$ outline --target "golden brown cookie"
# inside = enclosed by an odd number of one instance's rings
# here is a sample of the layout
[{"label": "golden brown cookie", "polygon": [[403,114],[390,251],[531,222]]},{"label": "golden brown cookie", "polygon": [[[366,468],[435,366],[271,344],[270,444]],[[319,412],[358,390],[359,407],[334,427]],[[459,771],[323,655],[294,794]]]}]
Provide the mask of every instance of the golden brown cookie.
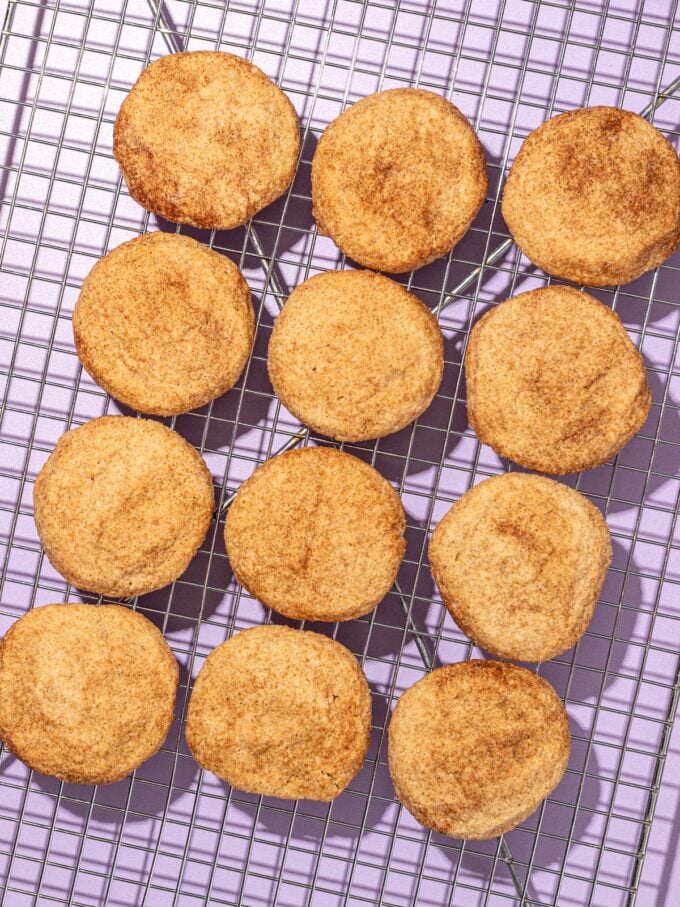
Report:
[{"label": "golden brown cookie", "polygon": [[145,69],[122,105],[115,124],[113,150],[132,197],[145,208],[169,220],[205,228],[230,229],[241,224],[282,195],[293,180],[300,146],[299,119],[288,97],[258,68],[242,58],[223,52],[199,51],[172,54],[160,58]]},{"label": "golden brown cookie", "polygon": [[552,687],[543,679],[524,669],[507,663],[475,660],[439,668],[420,680],[399,698],[389,728],[388,766],[398,798],[421,824],[455,838],[488,839],[505,833],[524,821],[560,782],[566,768],[570,752],[568,715]]},{"label": "golden brown cookie", "polygon": [[443,599],[454,620],[477,645],[500,657],[535,662],[551,659],[575,644],[589,625],[612,557],[608,527],[599,510],[578,492],[542,476],[511,473],[482,481],[467,492],[447,513],[435,529],[428,552],[432,571]]},{"label": "golden brown cookie", "polygon": [[465,360],[468,418],[479,439],[500,454],[530,469],[553,474],[566,474],[599,466],[619,451],[645,423],[652,402],[643,361],[616,314],[590,295],[565,286],[550,286],[515,296],[484,314],[471,331]]},{"label": "golden brown cookie", "polygon": [[0,736],[7,747],[33,770],[73,783],[108,784],[124,778],[161,748],[172,724],[179,673],[177,662],[159,630],[143,615],[117,605],[49,604],[30,611],[11,626],[0,645]]},{"label": "golden brown cookie", "polygon": [[421,301],[389,278],[366,271],[345,271],[320,274],[296,287],[276,320],[269,345],[268,370],[275,391],[289,411],[317,432],[345,442],[380,438],[404,428],[429,406],[442,381],[444,354],[443,338],[435,317]]},{"label": "golden brown cookie", "polygon": [[281,614],[294,619],[341,621],[365,615],[379,603],[393,586],[405,549],[405,515],[398,493],[374,468],[349,454],[330,448],[311,447],[282,454],[267,461],[242,485],[228,513],[225,526],[225,544],[235,577],[258,599]]},{"label": "golden brown cookie", "polygon": [[674,148],[656,128],[635,113],[611,107],[595,107],[574,110],[551,118],[528,136],[521,148],[507,178],[502,199],[502,213],[517,245],[532,262],[548,273],[578,283],[600,286],[628,283],[669,258],[680,242],[680,162]]},{"label": "golden brown cookie", "polygon": [[214,509],[214,495],[210,473],[200,455],[180,435],[158,422],[121,416],[104,416],[63,434],[38,475],[34,489],[35,522],[46,554],[53,566],[73,585],[84,590],[115,597],[139,595],[163,587],[182,574],[205,537]]},{"label": "golden brown cookie", "polygon": [[463,114],[445,98],[421,89],[406,88],[383,91],[360,100],[328,125],[317,146],[312,165],[313,212],[320,232],[329,235],[345,254],[367,268],[401,273],[421,267],[447,253],[464,236],[485,200],[488,182],[483,150],[475,133]]},{"label": "golden brown cookie", "polygon": [[160,415],[175,415],[201,406],[233,387],[247,362],[254,335],[254,315],[248,287],[239,269],[228,258],[187,237],[159,232],[142,236],[120,245],[96,264],[84,282],[72,319],[77,353],[84,367],[107,392],[134,410]]},{"label": "golden brown cookie", "polygon": [[242,632],[216,648],[209,656],[195,681],[188,709],[186,739],[197,763],[243,791],[284,798],[304,798],[327,801],[341,793],[359,771],[368,750],[371,724],[371,700],[367,681],[355,657],[344,646],[320,634],[267,624]]}]

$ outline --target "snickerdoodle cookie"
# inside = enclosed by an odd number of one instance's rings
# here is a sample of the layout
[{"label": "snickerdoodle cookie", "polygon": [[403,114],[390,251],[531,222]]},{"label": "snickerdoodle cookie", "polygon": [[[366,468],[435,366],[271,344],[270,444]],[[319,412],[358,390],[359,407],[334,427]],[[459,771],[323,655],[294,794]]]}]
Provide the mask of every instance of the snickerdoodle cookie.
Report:
[{"label": "snickerdoodle cookie", "polygon": [[375,469],[355,457],[335,449],[312,447],[280,454],[263,464],[241,487],[226,517],[225,542],[234,575],[251,593],[269,607],[290,618],[337,621],[359,617],[371,611],[392,588],[405,550],[405,514],[397,492]]},{"label": "snickerdoodle cookie", "polygon": [[230,229],[246,222],[250,217],[282,195],[293,179],[300,146],[299,119],[288,97],[258,68],[240,57],[222,52],[199,51],[172,54],[160,58],[145,69],[122,105],[115,124],[113,150],[132,197],[145,208],[169,220],[205,228]]},{"label": "snickerdoodle cookie", "polygon": [[592,617],[612,556],[608,527],[599,510],[578,492],[543,476],[511,473],[486,480],[473,487],[451,508],[435,529],[428,553],[432,570],[444,602],[457,623],[480,647],[500,657],[528,661],[546,661],[571,647],[584,633]]},{"label": "snickerdoodle cookie", "polygon": [[178,664],[159,630],[144,616],[121,606],[70,604],[43,605],[30,611],[11,626],[0,645],[0,736],[10,751],[34,770],[69,782],[103,784],[123,779],[158,750],[168,734],[173,718],[178,679]]},{"label": "snickerdoodle cookie", "polygon": [[559,783],[567,766],[570,748],[568,719],[564,707],[548,682],[523,668],[500,662],[470,661],[439,668],[422,679],[400,696],[389,727],[389,767],[397,796],[419,822],[443,834],[459,838],[488,839],[509,831],[527,818]]},{"label": "snickerdoodle cookie", "polygon": [[515,296],[484,314],[472,330],[465,360],[469,420],[478,437],[500,454],[530,469],[555,474],[566,474],[599,466],[620,450],[644,424],[652,401],[643,361],[616,314],[590,295],[565,286],[550,286]]},{"label": "snickerdoodle cookie", "polygon": [[421,414],[430,404],[439,387],[443,373],[444,351],[442,334],[432,313],[422,302],[390,278],[367,271],[344,271],[319,274],[295,288],[276,320],[269,345],[268,370],[275,391],[288,410],[315,431],[341,441],[358,441],[378,438],[400,430]]},{"label": "snickerdoodle cookie", "polygon": [[371,700],[367,681],[355,657],[344,646],[320,634],[270,624],[241,632],[213,650],[195,681],[188,709],[186,739],[198,763],[241,790],[284,798],[304,798],[327,801],[341,793],[359,771],[368,750],[371,724]]},{"label": "snickerdoodle cookie", "polygon": [[427,90],[407,88],[378,92],[357,102],[329,125],[319,141],[312,163],[312,191],[314,215],[320,232],[329,235],[345,254],[367,268],[401,273],[421,267],[447,253],[464,236],[485,200],[488,184],[484,154],[476,134],[462,113],[446,99]]},{"label": "snickerdoodle cookie", "polygon": [[103,595],[121,597],[146,593],[169,584],[184,571],[206,535],[214,507],[214,495],[210,473],[200,455],[180,435],[158,422],[121,416],[102,416],[64,434],[40,471],[34,487],[35,522],[46,554],[53,566],[74,586]]},{"label": "snickerdoodle cookie", "polygon": [[616,108],[602,106],[574,110],[549,119],[525,140],[510,171],[503,194],[502,212],[514,239],[526,256],[547,273],[579,283],[599,286],[627,283],[663,262],[674,252],[680,241],[680,163],[675,149],[657,129],[639,115]]},{"label": "snickerdoodle cookie", "polygon": [[248,360],[254,332],[254,315],[247,284],[237,267],[228,258],[185,236],[155,232],[124,243],[98,262],[86,278],[72,317],[77,354],[86,369],[107,392],[131,408],[146,413],[170,416],[199,407],[233,387]]}]

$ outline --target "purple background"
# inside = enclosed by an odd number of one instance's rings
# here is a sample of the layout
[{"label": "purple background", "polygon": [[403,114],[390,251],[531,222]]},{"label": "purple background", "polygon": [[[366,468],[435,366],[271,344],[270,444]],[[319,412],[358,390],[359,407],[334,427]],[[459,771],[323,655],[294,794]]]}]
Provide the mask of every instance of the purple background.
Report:
[{"label": "purple background", "polygon": [[[361,658],[375,694],[372,750],[360,775],[332,805],[259,798],[231,789],[192,762],[181,731],[186,689],[210,650],[237,630],[273,618],[233,582],[217,523],[187,573],[171,587],[132,603],[163,629],[183,668],[177,720],[162,751],[124,782],[103,788],[69,785],[30,772],[7,752],[0,756],[0,893],[11,907],[36,904],[189,905],[203,903],[305,905],[494,905],[520,903],[508,864],[509,854],[527,904],[624,905],[641,867],[640,906],[676,904],[680,737],[670,738],[670,754],[651,832],[646,842],[676,701],[680,623],[680,530],[677,522],[680,383],[678,257],[628,287],[595,294],[616,309],[647,361],[654,402],[649,421],[613,463],[569,480],[601,507],[613,532],[614,560],[593,623],[578,647],[539,669],[566,699],[574,747],[567,776],[542,808],[503,841],[461,843],[424,830],[395,801],[385,764],[384,730],[396,696],[425,672],[416,638],[444,664],[478,654],[441,607],[425,559],[427,537],[447,508],[473,483],[511,467],[478,442],[467,425],[460,362],[470,325],[487,306],[547,280],[513,248],[479,273],[474,269],[508,237],[497,206],[502,177],[525,135],[552,114],[581,105],[614,104],[639,112],[680,74],[680,31],[675,2],[533,2],[526,0],[359,3],[354,0],[166,1],[164,34],[152,4],[136,0],[75,0],[10,2],[0,70],[0,291],[0,376],[1,390],[0,517],[4,570],[1,583],[0,632],[34,604],[89,598],[68,587],[43,556],[31,517],[34,478],[62,431],[97,415],[121,411],[81,370],[74,354],[70,316],[83,278],[101,254],[147,229],[175,229],[143,211],[128,197],[111,154],[112,126],[120,104],[144,66],[177,43],[190,49],[222,48],[251,58],[286,89],[302,118],[305,138],[302,162],[290,193],[255,218],[254,228],[214,234],[191,232],[240,263],[253,290],[259,322],[254,354],[238,387],[203,409],[170,423],[205,454],[221,500],[300,428],[275,400],[266,373],[266,345],[281,296],[311,273],[346,265],[334,245],[314,232],[309,197],[309,164],[319,132],[348,104],[384,86],[419,85],[449,96],[476,125],[491,168],[489,200],[453,255],[404,279],[432,307],[454,293],[441,315],[448,364],[440,395],[416,425],[382,441],[346,448],[375,464],[400,489],[409,518],[407,559],[398,579],[411,617],[408,627],[396,592],[363,620],[313,628],[335,635]],[[653,121],[677,144],[680,93],[659,106]]]}]

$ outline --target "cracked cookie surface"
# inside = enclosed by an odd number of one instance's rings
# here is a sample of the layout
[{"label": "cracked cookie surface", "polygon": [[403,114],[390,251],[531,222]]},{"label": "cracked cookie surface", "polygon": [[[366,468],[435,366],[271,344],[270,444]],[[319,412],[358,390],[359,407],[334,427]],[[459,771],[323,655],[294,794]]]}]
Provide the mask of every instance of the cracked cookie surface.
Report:
[{"label": "cracked cookie surface", "polygon": [[499,657],[534,662],[549,660],[574,645],[589,625],[612,557],[609,529],[599,510],[583,494],[543,476],[513,472],[482,481],[466,492],[437,525],[428,550],[431,568],[444,602],[457,624],[482,648]]},{"label": "cracked cookie surface", "polygon": [[232,260],[185,236],[155,232],[134,239],[117,247],[94,266],[83,284],[72,318],[77,353],[87,372],[111,395],[138,412],[160,415],[175,415],[200,407],[230,389],[236,383],[248,359],[254,335],[254,316],[248,285]]},{"label": "cracked cookie surface", "polygon": [[481,142],[463,114],[445,98],[422,89],[405,88],[382,91],[361,99],[338,117],[327,127],[319,142],[312,162],[312,188],[313,212],[320,232],[328,235],[345,254],[363,266],[377,270],[399,273],[419,268],[446,254],[464,236],[483,204],[489,184]]},{"label": "cracked cookie surface", "polygon": [[370,612],[393,586],[405,549],[405,515],[399,496],[387,480],[373,468],[352,455],[331,448],[311,447],[283,453],[267,461],[243,484],[229,510],[225,527],[225,543],[234,575],[258,600],[289,618],[316,620],[348,620]]},{"label": "cracked cookie surface", "polygon": [[664,135],[641,116],[619,108],[600,106],[569,111],[549,119],[526,138],[511,168],[503,191],[502,212],[517,245],[532,262],[550,274],[581,284],[601,286],[629,283],[673,254],[680,241],[680,163],[676,151]]},{"label": "cracked cookie surface", "polygon": [[132,197],[143,207],[170,221],[203,228],[228,230],[240,225],[281,196],[293,180],[300,146],[300,123],[290,100],[260,69],[244,59],[225,52],[197,51],[164,55],[145,69],[122,104],[115,123],[113,151]]},{"label": "cracked cookie surface", "polygon": [[408,689],[398,700],[389,728],[388,749],[389,768],[397,796],[421,824],[455,838],[490,839],[510,830],[526,819],[559,783],[567,766],[570,751],[569,724],[565,709],[552,686],[526,669],[502,662],[474,660],[436,669]]},{"label": "cracked cookie surface", "polygon": [[274,390],[289,411],[315,431],[341,441],[370,440],[399,431],[424,412],[431,403],[441,383],[444,364],[444,345],[441,331],[433,314],[418,298],[387,277],[367,271],[343,271],[320,274],[298,286],[290,296],[276,320],[269,345],[268,369]]},{"label": "cracked cookie surface", "polygon": [[651,405],[651,394],[642,357],[630,339],[618,315],[592,296],[570,287],[552,285],[515,296],[486,312],[472,328],[465,358],[468,418],[479,439],[493,448],[498,454],[531,469],[551,474],[567,474],[599,466],[620,450],[645,424]]},{"label": "cracked cookie surface", "polygon": [[69,603],[40,606],[30,611],[11,626],[0,644],[0,735],[6,746],[32,769],[72,783],[107,784],[123,779],[160,748],[172,724],[179,673],[177,662],[158,628],[142,615],[122,606]]},{"label": "cracked cookie surface", "polygon": [[359,771],[368,750],[371,722],[371,701],[368,683],[356,659],[347,648],[321,634],[268,624],[241,632],[212,651],[196,678],[188,709],[186,739],[197,762],[238,789],[279,798],[303,798],[328,801],[339,795]]},{"label": "cracked cookie surface", "polygon": [[206,536],[214,508],[214,494],[211,475],[200,454],[178,434],[159,422],[123,416],[103,416],[63,434],[37,477],[33,493],[36,527],[49,561],[70,583],[80,589],[114,597],[140,595],[166,586],[182,574]]}]

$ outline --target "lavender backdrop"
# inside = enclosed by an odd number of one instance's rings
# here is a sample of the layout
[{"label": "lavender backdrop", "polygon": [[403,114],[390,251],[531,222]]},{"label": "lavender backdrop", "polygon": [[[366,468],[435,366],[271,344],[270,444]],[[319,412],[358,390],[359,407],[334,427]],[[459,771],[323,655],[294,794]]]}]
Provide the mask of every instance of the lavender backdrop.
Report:
[{"label": "lavender backdrop", "polygon": [[[395,590],[368,619],[313,628],[336,636],[361,658],[375,694],[373,741],[367,764],[348,790],[331,805],[257,798],[231,789],[191,761],[181,730],[186,690],[208,652],[235,631],[273,618],[233,582],[223,546],[221,519],[186,574],[171,587],[131,603],[163,629],[183,668],[176,724],[162,752],[124,782],[103,788],[69,785],[30,772],[7,752],[0,756],[0,898],[11,907],[37,904],[188,905],[197,904],[360,905],[620,905],[631,903],[641,872],[638,906],[676,904],[680,738],[669,736],[677,701],[680,636],[680,531],[678,527],[680,256],[622,290],[595,293],[619,313],[647,361],[655,402],[647,425],[613,463],[570,480],[605,512],[614,540],[614,562],[591,628],[576,648],[540,669],[567,701],[574,746],[567,776],[542,809],[502,841],[461,843],[423,830],[395,801],[385,764],[385,727],[396,697],[431,665],[479,655],[447,615],[434,589],[425,557],[427,535],[454,499],[480,479],[511,467],[477,442],[466,421],[461,361],[470,326],[484,309],[513,293],[543,285],[547,279],[512,248],[497,206],[503,175],[526,134],[553,113],[581,105],[616,104],[640,112],[680,75],[680,31],[676,1],[407,0],[401,3],[318,0],[167,1],[159,7],[153,0],[10,1],[0,51],[0,380],[2,387],[0,477],[2,557],[0,632],[34,604],[90,598],[67,586],[42,555],[32,519],[32,485],[38,471],[61,432],[94,416],[121,411],[78,367],[69,319],[83,277],[102,254],[146,229],[176,229],[141,210],[127,195],[111,153],[112,125],[120,103],[147,62],[173,49],[223,48],[251,58],[289,92],[306,130],[302,160],[292,190],[246,228],[225,233],[191,233],[240,263],[253,290],[259,324],[253,357],[239,386],[211,405],[170,423],[204,453],[222,504],[259,463],[296,438],[300,425],[276,402],[266,375],[266,346],[278,306],[290,288],[312,273],[345,265],[334,245],[314,232],[309,195],[309,165],[319,133],[346,105],[384,86],[419,85],[449,96],[475,124],[489,157],[490,197],[473,228],[451,256],[404,280],[427,304],[440,307],[448,361],[440,395],[416,425],[384,440],[347,448],[377,466],[400,489],[409,517],[407,558]],[[680,92],[657,107],[653,122],[677,143]],[[671,745],[661,788],[662,756]]]}]

